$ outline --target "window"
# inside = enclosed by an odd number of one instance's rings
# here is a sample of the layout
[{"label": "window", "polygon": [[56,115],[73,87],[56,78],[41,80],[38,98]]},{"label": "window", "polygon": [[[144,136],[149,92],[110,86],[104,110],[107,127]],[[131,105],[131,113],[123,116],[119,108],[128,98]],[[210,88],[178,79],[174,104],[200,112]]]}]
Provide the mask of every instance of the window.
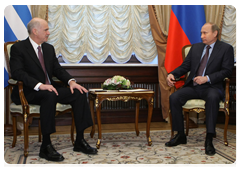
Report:
[{"label": "window", "polygon": [[74,5],[54,6],[49,5],[48,17],[49,19],[50,36],[48,42],[54,46],[58,57],[61,54],[64,62],[69,63],[78,63],[84,60],[88,60],[93,63],[102,63],[108,59],[117,63],[125,63],[129,61],[131,57],[135,58],[140,62],[145,64],[150,63],[156,58],[157,54],[156,47],[151,32],[147,5],[143,6],[131,6],[127,5],[121,6],[109,6],[111,5],[101,6],[87,5],[81,6]]}]

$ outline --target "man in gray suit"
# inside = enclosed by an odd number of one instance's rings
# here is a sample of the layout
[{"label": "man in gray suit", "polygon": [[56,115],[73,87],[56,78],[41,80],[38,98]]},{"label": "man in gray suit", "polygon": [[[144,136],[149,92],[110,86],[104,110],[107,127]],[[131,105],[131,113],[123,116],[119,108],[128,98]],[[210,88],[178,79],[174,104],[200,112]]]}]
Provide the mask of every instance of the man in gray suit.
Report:
[{"label": "man in gray suit", "polygon": [[219,29],[216,24],[211,23],[207,23],[202,26],[201,33],[202,43],[193,44],[186,58],[182,64],[172,72],[168,74],[167,78],[167,82],[170,87],[172,87],[176,81],[175,79],[180,77],[190,71],[190,73],[183,87],[175,92],[170,97],[170,107],[172,115],[172,126],[173,130],[178,132],[176,136],[171,140],[164,145],[169,147],[187,143],[186,136],[184,132],[184,121],[182,111],[182,107],[188,100],[193,99],[202,99],[206,101],[205,107],[206,117],[206,126],[207,132],[205,144],[205,153],[208,155],[215,155],[215,149],[212,143],[212,139],[215,132],[216,123],[218,114],[220,100],[224,100],[224,92],[223,83],[224,78],[231,76],[232,70],[234,66],[234,58],[233,47],[226,43],[222,42],[217,39],[219,33]]}]

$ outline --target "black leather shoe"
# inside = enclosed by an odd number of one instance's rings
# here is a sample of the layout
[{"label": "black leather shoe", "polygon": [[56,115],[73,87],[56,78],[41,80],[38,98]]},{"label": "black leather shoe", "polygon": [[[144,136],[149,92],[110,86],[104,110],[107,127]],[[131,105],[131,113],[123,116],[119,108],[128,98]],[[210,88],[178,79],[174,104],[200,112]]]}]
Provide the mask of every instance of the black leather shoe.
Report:
[{"label": "black leather shoe", "polygon": [[89,146],[89,144],[84,140],[86,139],[81,139],[80,142],[76,143],[76,141],[73,149],[73,151],[80,152],[82,152],[86,154],[97,154],[97,152],[98,152],[96,148],[93,148]]},{"label": "black leather shoe", "polygon": [[39,157],[44,158],[49,161],[52,161],[59,162],[64,160],[64,157],[56,151],[52,145],[53,144],[48,144],[46,148],[40,148],[40,150]]},{"label": "black leather shoe", "polygon": [[169,141],[170,142],[165,143],[165,146],[169,147],[176,146],[180,144],[186,144],[187,142],[186,135],[182,135],[179,134],[175,135],[175,137]]},{"label": "black leather shoe", "polygon": [[205,154],[211,156],[215,154],[216,152],[214,147],[212,143],[212,140],[206,139],[205,144]]}]

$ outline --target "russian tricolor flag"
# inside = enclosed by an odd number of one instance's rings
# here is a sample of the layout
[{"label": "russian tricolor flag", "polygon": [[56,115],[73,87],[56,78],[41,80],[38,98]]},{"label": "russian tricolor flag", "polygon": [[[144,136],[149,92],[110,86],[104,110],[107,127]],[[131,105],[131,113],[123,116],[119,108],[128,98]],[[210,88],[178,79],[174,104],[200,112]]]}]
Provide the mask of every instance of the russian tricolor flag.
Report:
[{"label": "russian tricolor flag", "polygon": [[[169,29],[168,36],[166,52],[165,61],[164,65],[168,73],[172,71],[176,68],[182,64],[182,47],[186,45],[201,42],[201,30],[202,26],[206,23],[205,14],[203,5],[172,5],[172,9],[171,12]],[[180,87],[185,83],[183,82],[179,82],[174,85],[178,88]]]}]

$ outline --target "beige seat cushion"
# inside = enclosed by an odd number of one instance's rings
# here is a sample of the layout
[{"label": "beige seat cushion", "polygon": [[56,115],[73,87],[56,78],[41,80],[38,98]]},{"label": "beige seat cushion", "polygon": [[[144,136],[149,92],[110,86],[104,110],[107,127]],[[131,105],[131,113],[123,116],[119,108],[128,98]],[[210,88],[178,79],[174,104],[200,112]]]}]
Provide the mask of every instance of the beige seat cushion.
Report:
[{"label": "beige seat cushion", "polygon": [[[10,111],[13,112],[22,113],[22,106],[20,105],[16,105],[15,103],[11,103],[10,106]],[[57,103],[56,107],[56,111],[60,111],[61,112],[71,108],[71,105],[67,104],[69,105]],[[30,114],[35,113],[40,113],[40,105],[35,105],[29,104],[30,109],[29,107]]]},{"label": "beige seat cushion", "polygon": [[[184,106],[183,107],[184,109],[188,109],[199,108],[205,109],[205,101],[200,99],[191,99],[193,100],[188,100]],[[219,106],[220,104],[220,108],[224,108],[224,102],[222,101],[220,101]]]}]

